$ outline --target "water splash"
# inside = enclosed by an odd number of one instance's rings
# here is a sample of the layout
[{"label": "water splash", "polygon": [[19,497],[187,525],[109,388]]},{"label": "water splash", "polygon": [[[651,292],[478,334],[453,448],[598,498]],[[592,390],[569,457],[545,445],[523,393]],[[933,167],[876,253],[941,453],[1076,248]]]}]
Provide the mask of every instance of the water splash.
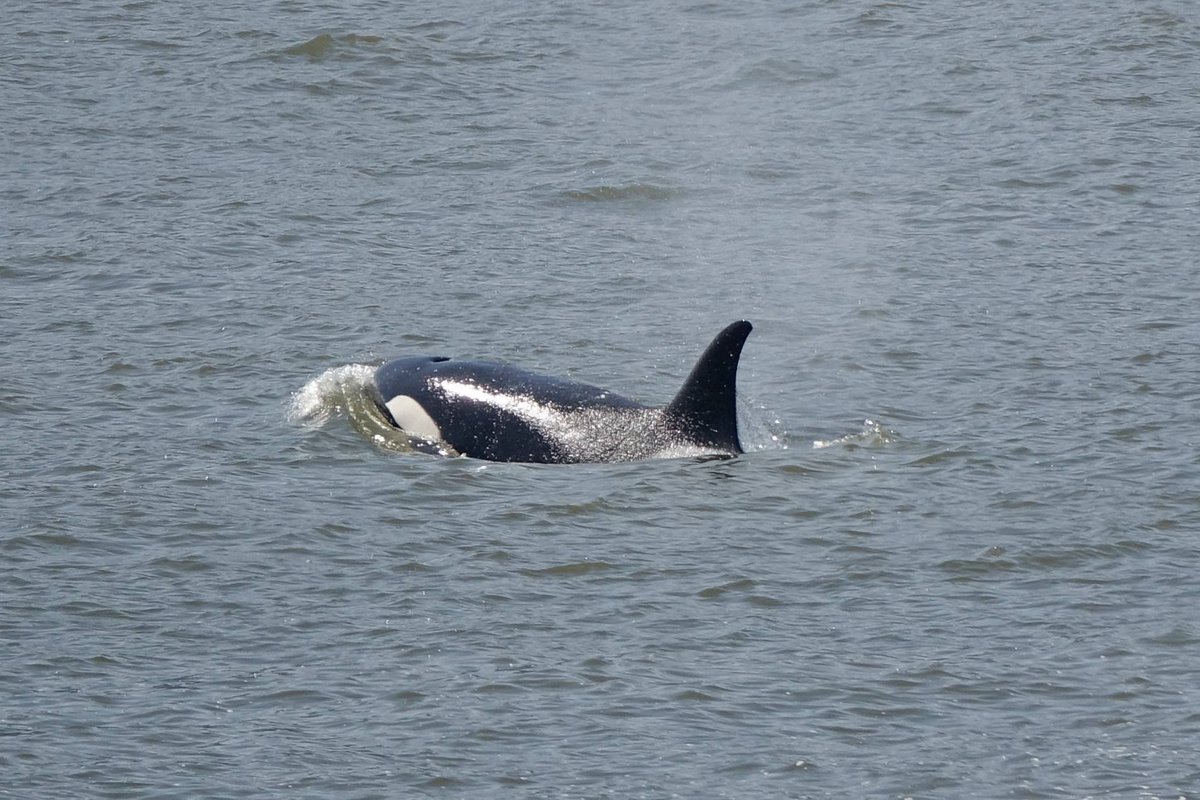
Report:
[{"label": "water splash", "polygon": [[842,447],[848,449],[856,449],[860,447],[874,447],[888,445],[900,439],[899,434],[876,421],[871,419],[865,419],[860,432],[828,440],[813,440],[813,449],[825,449],[835,447]]},{"label": "water splash", "polygon": [[377,407],[372,389],[376,365],[350,364],[327,370],[309,381],[293,395],[288,412],[289,421],[311,429],[323,428],[331,419],[344,417],[348,420],[352,429],[376,446],[386,450],[409,452],[416,450],[449,457],[458,455],[448,444],[427,442],[413,437],[392,425],[386,415]]},{"label": "water splash", "polygon": [[770,450],[788,449],[789,445],[782,421],[776,417],[764,406],[745,399],[739,394],[737,403],[739,440],[745,452],[756,452]]},{"label": "water splash", "polygon": [[363,400],[369,398],[369,388],[376,367],[360,364],[350,364],[329,369],[309,381],[299,390],[293,394],[288,416],[292,422],[315,428],[323,427],[332,417],[350,412],[351,408],[362,406]]}]

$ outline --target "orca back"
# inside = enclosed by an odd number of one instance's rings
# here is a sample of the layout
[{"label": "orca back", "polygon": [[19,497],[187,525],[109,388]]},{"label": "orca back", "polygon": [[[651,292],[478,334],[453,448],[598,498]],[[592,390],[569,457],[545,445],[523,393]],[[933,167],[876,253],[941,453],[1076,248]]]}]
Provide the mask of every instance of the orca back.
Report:
[{"label": "orca back", "polygon": [[742,347],[753,326],[742,320],[725,328],[706,348],[672,402],[664,408],[650,408],[596,386],[537,374],[509,365],[435,357],[412,357],[393,360],[376,369],[374,384],[377,404],[392,424],[421,438],[443,441],[460,454],[489,460],[556,463],[636,460],[689,448],[728,454],[743,453],[738,434],[736,376]]},{"label": "orca back", "polygon": [[[412,357],[393,360],[378,368],[375,376],[376,404],[396,427],[406,428],[391,412],[388,402],[401,395],[410,398],[436,429],[436,436],[459,453],[488,460],[546,463],[629,460],[620,454],[627,438],[651,409],[608,390],[585,383],[537,374],[520,368],[496,363],[435,357]],[[428,438],[430,433],[409,429]]]}]

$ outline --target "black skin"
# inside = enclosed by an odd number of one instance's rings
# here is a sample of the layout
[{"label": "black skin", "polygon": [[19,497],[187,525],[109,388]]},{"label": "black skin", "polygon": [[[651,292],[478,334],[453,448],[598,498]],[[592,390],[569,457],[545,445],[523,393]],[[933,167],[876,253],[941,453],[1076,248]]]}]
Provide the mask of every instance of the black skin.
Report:
[{"label": "black skin", "polygon": [[552,463],[619,461],[643,459],[677,445],[731,454],[743,452],[737,434],[736,403],[736,372],[741,349],[752,328],[749,322],[737,322],[724,329],[707,348],[672,402],[664,408],[652,408],[592,385],[542,375],[496,363],[423,356],[395,359],[379,367],[375,376],[376,402],[390,419],[385,403],[401,394],[413,398],[438,425],[445,443],[462,455],[489,460]]}]

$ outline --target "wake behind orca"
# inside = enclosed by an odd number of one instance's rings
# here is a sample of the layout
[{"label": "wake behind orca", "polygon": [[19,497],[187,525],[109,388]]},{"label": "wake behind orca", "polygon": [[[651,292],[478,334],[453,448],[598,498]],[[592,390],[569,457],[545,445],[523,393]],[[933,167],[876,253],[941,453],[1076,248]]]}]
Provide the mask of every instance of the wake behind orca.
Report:
[{"label": "wake behind orca", "polygon": [[377,368],[372,386],[375,403],[394,426],[409,434],[416,449],[508,462],[568,463],[633,461],[666,455],[735,454],[743,452],[739,438],[736,408],[736,377],[741,351],[753,325],[739,320],[722,330],[705,350],[674,399],[664,407],[649,407],[592,385],[551,377],[496,363],[425,356],[398,358]]}]

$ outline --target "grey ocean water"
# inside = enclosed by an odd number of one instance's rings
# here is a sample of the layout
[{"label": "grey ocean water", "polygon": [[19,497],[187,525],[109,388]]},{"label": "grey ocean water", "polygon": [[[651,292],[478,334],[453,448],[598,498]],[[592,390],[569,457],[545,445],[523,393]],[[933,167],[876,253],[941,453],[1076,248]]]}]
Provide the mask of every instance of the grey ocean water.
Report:
[{"label": "grey ocean water", "polygon": [[[2,8],[0,155],[0,797],[13,798],[669,798],[1194,798],[1200,796],[1200,366],[1200,61],[1200,9],[1190,1],[978,2],[317,3],[11,2]],[[361,392],[368,366],[404,353],[488,357],[609,387],[650,404],[669,399],[712,334],[739,317],[755,322],[740,374],[749,453],[738,458],[559,467],[490,464],[401,452],[379,427]]]}]

